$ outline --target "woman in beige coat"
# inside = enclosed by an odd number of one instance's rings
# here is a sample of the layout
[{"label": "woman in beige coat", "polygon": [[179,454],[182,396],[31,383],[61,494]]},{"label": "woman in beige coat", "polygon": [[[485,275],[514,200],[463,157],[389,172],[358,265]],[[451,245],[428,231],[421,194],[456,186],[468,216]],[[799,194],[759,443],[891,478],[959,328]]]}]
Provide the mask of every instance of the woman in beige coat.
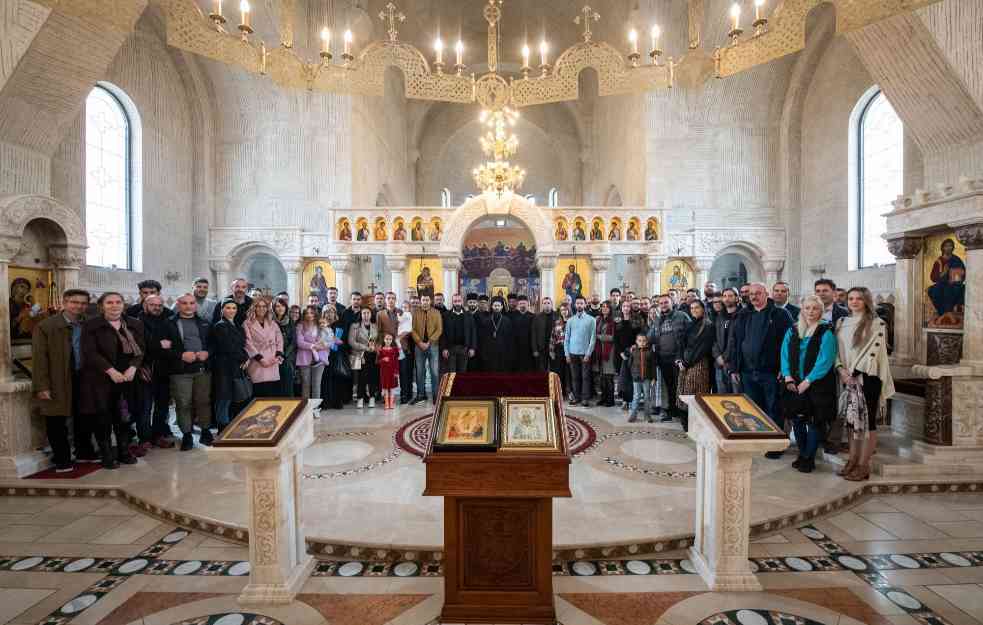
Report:
[{"label": "woman in beige coat", "polygon": [[370,409],[374,407],[375,387],[378,379],[375,359],[378,342],[378,334],[377,325],[372,322],[372,310],[368,308],[362,308],[360,312],[360,319],[351,325],[349,333],[350,357],[350,363],[353,376],[353,384],[356,388],[357,408],[363,408],[365,399],[368,399]]}]

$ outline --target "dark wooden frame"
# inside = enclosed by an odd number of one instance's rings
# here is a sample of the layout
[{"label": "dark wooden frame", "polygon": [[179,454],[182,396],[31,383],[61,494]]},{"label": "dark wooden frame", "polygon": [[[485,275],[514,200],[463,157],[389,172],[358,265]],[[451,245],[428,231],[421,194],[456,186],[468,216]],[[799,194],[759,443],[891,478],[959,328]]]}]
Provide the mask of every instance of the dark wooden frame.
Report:
[{"label": "dark wooden frame", "polygon": [[[565,432],[561,434],[559,420],[555,409],[553,397],[501,397],[500,402],[500,449],[504,451],[517,452],[563,453],[563,447],[559,439]],[[553,439],[553,446],[534,444],[507,444],[508,422],[508,408],[510,404],[535,403],[543,403],[546,409],[547,427],[551,428]]]},{"label": "dark wooden frame", "polygon": [[14,358],[13,363],[16,369],[26,375],[33,380],[33,356],[28,358]]},{"label": "dark wooden frame", "polygon": [[[491,397],[474,397],[460,398],[442,397],[439,403],[439,410],[434,416],[432,439],[432,449],[436,451],[453,452],[466,452],[470,451],[479,452],[494,452],[499,448],[500,437],[499,403],[497,398]],[[454,443],[443,443],[439,442],[440,437],[447,411],[457,403],[487,403],[491,410],[491,416],[489,424],[489,442],[480,444]]]},{"label": "dark wooden frame", "polygon": [[[292,398],[258,397],[250,401],[229,423],[224,429],[222,434],[212,444],[217,447],[273,447],[277,445],[296,420],[307,404],[307,399]],[[258,401],[270,401],[297,402],[295,408],[288,414],[283,423],[270,439],[265,440],[225,439],[224,436],[234,430],[234,426],[239,422]]]},{"label": "dark wooden frame", "polygon": [[706,401],[703,394],[697,394],[696,399],[702,409],[706,412],[709,419],[726,439],[768,439],[787,438],[788,436],[781,427],[774,423],[764,410],[745,394],[712,394],[708,395],[718,399],[733,398],[741,398],[747,401],[760,415],[768,424],[775,428],[775,432],[732,432],[717,416],[715,411]]}]

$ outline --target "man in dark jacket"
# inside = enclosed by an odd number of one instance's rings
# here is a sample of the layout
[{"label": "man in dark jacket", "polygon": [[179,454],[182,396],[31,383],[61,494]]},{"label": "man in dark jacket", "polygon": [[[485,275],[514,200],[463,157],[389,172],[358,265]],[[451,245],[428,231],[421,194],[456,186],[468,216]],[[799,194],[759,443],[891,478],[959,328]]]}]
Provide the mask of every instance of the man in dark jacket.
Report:
[{"label": "man in dark jacket", "polygon": [[832,280],[823,278],[815,281],[814,286],[814,293],[822,302],[824,306],[824,310],[823,319],[831,324],[831,326],[835,331],[837,322],[840,318],[849,316],[849,311],[837,302],[837,289],[835,284]]},{"label": "man in dark jacket", "polygon": [[143,323],[147,350],[142,365],[150,374],[150,381],[144,380],[138,376],[135,382],[139,389],[139,396],[142,401],[142,410],[136,426],[138,437],[143,449],[133,449],[135,455],[142,455],[151,444],[163,448],[173,447],[168,424],[170,401],[170,364],[167,357],[167,350],[171,349],[170,333],[168,329],[169,319],[159,295],[150,295],[144,299],[142,312],[136,317]]},{"label": "man in dark jacket", "polygon": [[200,444],[211,445],[213,441],[211,430],[211,377],[209,360],[211,353],[210,325],[196,316],[197,305],[193,295],[185,294],[178,299],[178,317],[167,324],[166,330],[170,347],[166,350],[170,376],[170,394],[174,398],[177,421],[182,433],[181,451],[191,450],[194,445],[192,433],[195,421],[201,429]]},{"label": "man in dark jacket", "polygon": [[79,462],[98,462],[100,458],[93,448],[91,427],[88,420],[80,419],[78,409],[80,388],[79,377],[81,366],[81,348],[82,314],[89,302],[89,292],[70,288],[63,293],[63,311],[46,319],[35,328],[32,343],[33,367],[32,383],[40,411],[45,419],[47,435],[52,450],[55,469],[58,473],[71,472],[74,468],[72,461],[67,425],[69,419],[73,420],[76,458]]},{"label": "man in dark jacket", "polygon": [[686,331],[691,321],[687,314],[674,309],[670,295],[665,294],[658,297],[658,316],[650,323],[648,331],[648,342],[657,357],[657,365],[669,396],[667,414],[661,418],[661,422],[669,422],[679,413],[676,402],[679,370],[676,362],[680,357]]},{"label": "man in dark jacket", "polygon": [[[234,321],[237,326],[242,327],[247,315],[248,311],[252,304],[252,299],[246,293],[248,285],[247,281],[242,278],[237,278],[231,284],[231,293],[220,300],[220,302],[229,299],[233,300],[237,305],[236,315]],[[211,323],[214,324],[220,320],[222,306],[218,304],[215,308],[212,316]]]},{"label": "man in dark jacket", "polygon": [[[779,402],[780,382],[781,346],[786,333],[793,323],[787,311],[777,307],[769,297],[767,287],[760,283],[750,284],[749,293],[750,307],[741,311],[735,320],[730,348],[731,377],[734,383],[740,383],[743,392],[747,395],[765,411],[773,421],[781,427],[783,422]],[[783,452],[767,452],[769,458],[780,458]]]},{"label": "man in dark jacket", "polygon": [[551,336],[554,328],[556,314],[553,309],[552,300],[548,297],[542,297],[540,301],[540,312],[534,316],[531,329],[531,342],[532,354],[535,361],[537,371],[548,372],[550,368],[549,348]]},{"label": "man in dark jacket", "polygon": [[474,316],[464,309],[462,296],[455,293],[452,297],[452,308],[443,314],[443,331],[440,336],[441,352],[443,363],[441,369],[442,373],[459,372],[467,372],[469,359],[474,357],[477,344],[477,336]]},{"label": "man in dark jacket", "polygon": [[[126,309],[125,314],[131,317],[138,318],[144,309],[143,304],[147,297],[154,295],[161,295],[162,286],[157,280],[145,280],[138,283],[139,301]],[[162,314],[167,318],[174,317],[174,312],[166,308]]]},{"label": "man in dark jacket", "polygon": [[510,314],[513,335],[515,342],[515,353],[513,358],[514,370],[518,372],[529,372],[536,371],[531,340],[533,315],[528,309],[528,297],[524,294],[517,296],[516,305],[516,310]]},{"label": "man in dark jacket", "polygon": [[722,308],[716,315],[714,319],[715,338],[712,351],[717,389],[717,393],[726,394],[739,392],[739,385],[734,384],[730,375],[731,367],[729,350],[732,334],[733,322],[739,311],[740,296],[734,288],[728,287],[721,293]]}]

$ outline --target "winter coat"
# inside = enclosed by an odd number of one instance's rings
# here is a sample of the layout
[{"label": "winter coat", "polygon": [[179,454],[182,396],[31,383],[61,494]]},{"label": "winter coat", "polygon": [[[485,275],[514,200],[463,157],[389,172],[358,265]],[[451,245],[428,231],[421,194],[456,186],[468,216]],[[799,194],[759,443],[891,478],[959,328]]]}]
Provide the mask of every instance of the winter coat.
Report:
[{"label": "winter coat", "polygon": [[[81,347],[83,366],[80,373],[80,386],[85,391],[80,393],[79,412],[86,415],[106,415],[116,410],[116,406],[110,406],[109,400],[115,384],[106,372],[110,369],[116,368],[120,358],[120,344],[117,331],[102,315],[85,321],[82,332]],[[144,331],[143,325],[138,319],[122,316],[123,321],[131,333],[141,352],[145,352]],[[143,361],[143,354],[130,358],[128,365],[139,369]]]},{"label": "winter coat", "polygon": [[275,362],[270,366],[263,366],[260,360],[274,361],[277,356],[283,357],[283,337],[279,326],[275,321],[267,320],[265,324],[261,324],[256,320],[248,319],[243,325],[246,341],[245,347],[250,359],[248,370],[249,376],[254,383],[273,382],[279,381],[279,367]]}]

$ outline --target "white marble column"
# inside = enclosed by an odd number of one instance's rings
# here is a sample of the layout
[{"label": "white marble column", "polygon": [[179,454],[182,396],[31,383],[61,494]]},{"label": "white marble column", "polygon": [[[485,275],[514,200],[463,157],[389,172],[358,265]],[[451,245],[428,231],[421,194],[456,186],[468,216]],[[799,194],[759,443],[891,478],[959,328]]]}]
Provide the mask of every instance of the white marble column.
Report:
[{"label": "white marble column", "polygon": [[214,272],[215,278],[212,287],[212,295],[220,301],[227,295],[231,293],[231,261],[227,260],[213,260],[209,262],[210,269]]},{"label": "white marble column", "polygon": [[780,280],[781,272],[784,266],[784,260],[766,260],[762,262],[765,272],[765,283],[770,291],[774,284]]},{"label": "white marble column", "polygon": [[351,281],[351,257],[346,254],[329,256],[329,263],[335,271],[336,277],[336,287],[339,293],[338,302],[349,302],[352,288]]},{"label": "white marble column", "polygon": [[300,492],[301,481],[302,451],[313,443],[313,410],[321,401],[316,399],[308,402],[301,413],[276,445],[271,447],[252,447],[224,446],[221,436],[214,447],[206,448],[209,462],[236,463],[244,465],[246,470],[246,491],[249,519],[250,580],[238,598],[240,604],[257,606],[286,604],[291,602],[306,581],[314,565],[314,559],[307,551],[303,514],[303,498]]},{"label": "white marble column", "polygon": [[589,298],[596,292],[599,296],[601,301],[606,300],[608,296],[607,275],[611,261],[611,256],[598,256],[590,258],[593,271],[593,283],[590,294],[584,293]]},{"label": "white marble column", "polygon": [[966,275],[965,304],[962,366],[972,366],[974,375],[983,377],[983,220],[976,219],[950,224],[955,227],[955,233],[960,242],[966,247]]},{"label": "white marble column", "polygon": [[441,258],[443,273],[443,277],[445,298],[445,302],[449,303],[451,296],[455,293],[459,292],[459,271],[462,264],[460,258],[456,256],[445,256]]},{"label": "white marble column", "polygon": [[919,344],[922,336],[920,303],[923,297],[920,256],[924,243],[922,237],[899,237],[888,241],[889,251],[896,257],[895,272],[895,304],[893,361],[900,365],[909,365],[918,362]]},{"label": "white marble column", "polygon": [[405,272],[407,264],[407,259],[403,256],[386,256],[386,266],[390,273],[391,279],[390,289],[396,294],[398,305],[402,303],[406,297],[405,290]]},{"label": "white marble column", "polygon": [[287,281],[287,292],[291,303],[303,306],[306,301],[306,297],[301,291],[301,276],[303,269],[303,260],[299,258],[282,258],[281,262],[286,273]]},{"label": "white marble column", "polygon": [[768,451],[783,451],[789,444],[788,438],[725,439],[693,396],[685,396],[689,409],[689,438],[697,443],[697,472],[694,546],[690,550],[690,559],[711,591],[759,591],[763,588],[749,566],[750,521],[751,513],[751,472],[752,458]]},{"label": "white marble column", "polygon": [[709,276],[713,261],[713,257],[699,257],[694,259],[695,284],[694,287],[702,292],[704,285],[710,280]]},{"label": "white marble column", "polygon": [[[541,281],[541,291],[540,298],[547,297],[555,299],[555,269],[558,261],[558,257],[554,255],[545,256],[544,254],[537,257],[537,264],[540,271]],[[554,306],[558,306],[559,302],[554,302]]]},{"label": "white marble column", "polygon": [[647,276],[646,285],[647,291],[645,295],[653,298],[660,294],[661,288],[661,273],[665,263],[666,258],[657,256],[647,256]]}]

